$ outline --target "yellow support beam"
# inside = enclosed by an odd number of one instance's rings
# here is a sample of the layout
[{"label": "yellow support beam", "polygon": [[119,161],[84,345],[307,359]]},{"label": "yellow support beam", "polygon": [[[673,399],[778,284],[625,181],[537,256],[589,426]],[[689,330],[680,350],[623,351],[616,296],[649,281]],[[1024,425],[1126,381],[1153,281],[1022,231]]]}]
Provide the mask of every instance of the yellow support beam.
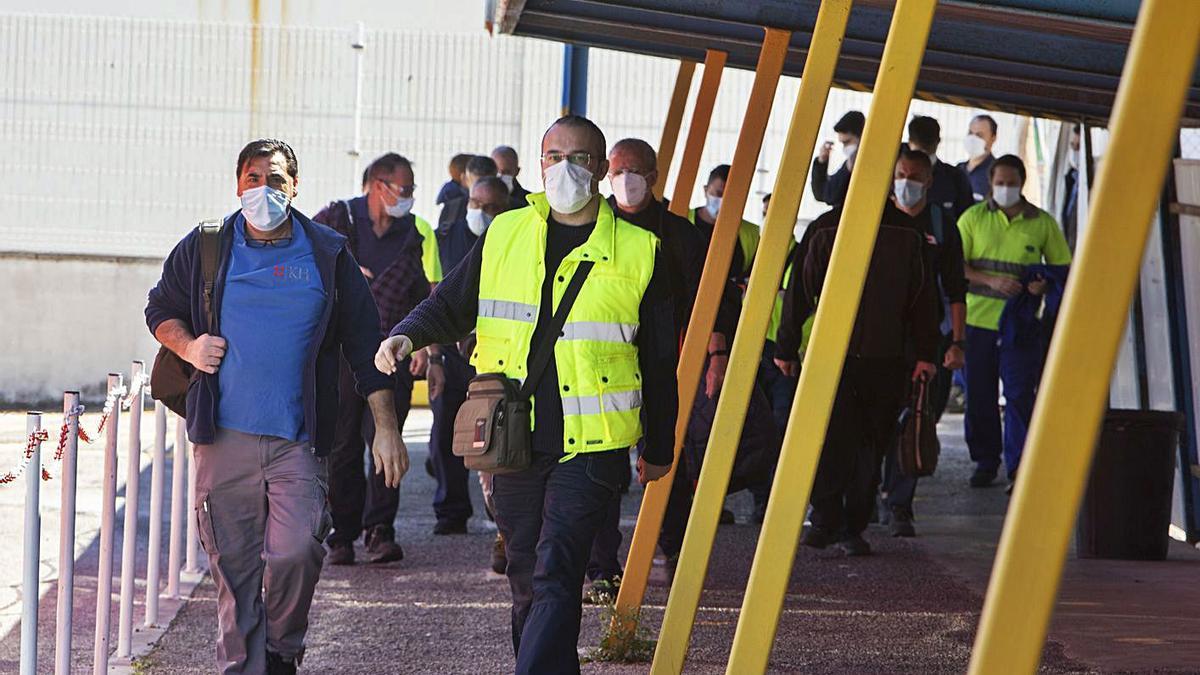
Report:
[{"label": "yellow support beam", "polygon": [[[716,303],[724,286],[758,158],[791,34],[786,30],[767,28],[723,198],[722,208],[718,214],[699,288],[698,301],[689,325],[687,341],[707,343],[716,315]],[[736,442],[715,451],[710,445],[702,470],[681,552],[678,568],[671,591],[651,671],[656,674],[681,672],[700,595],[732,461],[737,446]],[[679,392],[694,395],[700,375],[696,367],[696,376],[687,390],[681,378]],[[681,395],[679,418],[685,422],[691,407],[685,408]],[[678,203],[672,203],[672,210],[678,212]]]},{"label": "yellow support beam", "polygon": [[696,66],[695,62],[681,59],[660,141],[657,151],[657,163],[656,167],[659,178],[653,189],[655,198],[662,199],[666,180],[674,154],[678,139],[688,95]]},{"label": "yellow support beam", "polygon": [[[649,484],[644,491],[616,604],[611,635],[631,638],[635,635],[630,626],[621,627],[620,622],[635,619],[643,601],[655,550],[695,395],[698,387],[709,337],[712,331],[721,288],[706,295],[699,294],[692,314],[677,368],[679,412],[675,431],[674,464],[670,472],[661,479]],[[707,50],[704,68],[670,209],[681,217],[686,215],[727,55],[721,51]],[[665,183],[666,174],[660,171],[660,183]]]},{"label": "yellow support beam", "polygon": [[1147,236],[1177,136],[1178,124],[1200,45],[1200,3],[1195,0],[1147,0],[1142,4],[1114,106],[1110,144],[1100,170],[1090,214],[1071,274],[1039,394],[1014,495],[1004,527],[970,667],[972,675],[1031,673],[1037,671],[1068,545],[1109,392],[1110,377],[1138,275]]},{"label": "yellow support beam", "polygon": [[[717,408],[706,457],[706,472],[722,447],[737,449],[766,331],[790,247],[794,225],[808,177],[808,172],[853,0],[824,0],[820,6],[773,192],[731,354],[727,377]],[[786,491],[796,493],[796,504],[778,504],[780,489],[773,490],[759,541],[759,555],[750,579],[750,591],[757,591],[756,600],[762,607],[744,607],[736,631],[727,670],[729,674],[760,673],[766,670],[788,576],[774,577],[763,570],[790,570],[807,494],[799,495],[811,484],[811,473],[792,471],[782,465],[775,482],[783,481]],[[734,454],[726,451],[724,472],[714,472],[717,485],[727,485]],[[768,548],[766,543],[779,541],[792,543]]]}]

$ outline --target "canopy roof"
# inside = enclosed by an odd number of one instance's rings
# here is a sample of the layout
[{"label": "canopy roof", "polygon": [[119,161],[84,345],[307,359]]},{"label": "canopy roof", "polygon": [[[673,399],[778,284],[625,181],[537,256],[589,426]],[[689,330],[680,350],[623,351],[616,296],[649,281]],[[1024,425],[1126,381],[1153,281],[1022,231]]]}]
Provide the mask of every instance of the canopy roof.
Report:
[{"label": "canopy roof", "polygon": [[[1141,0],[940,0],[916,90],[919,98],[1001,111],[1104,123],[1110,112]],[[820,2],[812,0],[498,0],[494,13],[494,27],[501,32],[671,58],[702,61],[706,47],[727,52],[729,66],[754,69],[765,26],[793,31],[784,74],[800,76]],[[858,0],[854,3],[835,79],[838,86],[867,92],[873,86],[895,3],[891,0]],[[1194,71],[1183,124],[1200,126],[1200,73],[1193,64],[1178,64]]]}]

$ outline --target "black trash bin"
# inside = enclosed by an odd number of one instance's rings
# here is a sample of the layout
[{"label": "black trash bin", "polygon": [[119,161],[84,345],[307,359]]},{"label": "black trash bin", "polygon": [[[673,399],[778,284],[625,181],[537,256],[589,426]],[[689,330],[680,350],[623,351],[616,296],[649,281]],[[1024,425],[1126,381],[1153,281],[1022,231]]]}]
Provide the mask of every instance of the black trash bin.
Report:
[{"label": "black trash bin", "polygon": [[1178,412],[1131,410],[1109,410],[1104,420],[1078,520],[1076,534],[1077,557],[1140,560],[1164,560],[1167,554],[1174,478],[1179,439],[1186,417]]}]

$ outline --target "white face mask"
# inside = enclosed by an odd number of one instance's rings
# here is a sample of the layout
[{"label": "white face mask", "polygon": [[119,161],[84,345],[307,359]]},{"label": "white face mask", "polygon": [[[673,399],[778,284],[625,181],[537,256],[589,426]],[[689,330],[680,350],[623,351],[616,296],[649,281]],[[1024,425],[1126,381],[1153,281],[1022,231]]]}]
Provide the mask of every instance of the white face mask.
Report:
[{"label": "white face mask", "polygon": [[513,189],[515,177],[511,175],[503,174],[499,175],[500,180],[504,183],[511,193]]},{"label": "white face mask", "polygon": [[392,218],[402,218],[406,216],[410,213],[415,202],[414,198],[410,197],[408,198],[399,198],[395,204],[385,206],[386,214]]},{"label": "white face mask", "polygon": [[712,218],[716,218],[720,210],[722,201],[722,197],[706,196],[706,204],[704,208]]},{"label": "white face mask", "polygon": [[986,143],[982,138],[973,134],[965,136],[963,143],[964,149],[967,153],[969,158],[973,159],[981,157],[987,154]]},{"label": "white face mask", "polygon": [[592,185],[593,174],[584,167],[573,164],[565,159],[543,170],[543,179],[546,189],[546,197],[552,209],[561,214],[573,214],[584,208],[594,196]]},{"label": "white face mask", "polygon": [[850,143],[843,145],[843,153],[846,160],[850,160],[855,157],[858,149],[858,143]]},{"label": "white face mask", "polygon": [[1021,199],[1021,188],[1016,186],[1004,186],[992,185],[992,197],[996,204],[1002,208],[1008,208],[1018,203]]},{"label": "white face mask", "polygon": [[912,208],[918,204],[925,196],[925,185],[919,182],[909,179],[894,179],[893,193],[898,204],[903,208]]},{"label": "white face mask", "polygon": [[609,178],[618,205],[626,208],[639,207],[647,197],[648,187],[646,179],[641,175],[629,172],[624,172]]},{"label": "white face mask", "polygon": [[466,214],[466,222],[471,232],[476,236],[480,236],[485,231],[492,221],[494,217],[485,213],[480,209],[472,208],[468,208]]},{"label": "white face mask", "polygon": [[260,186],[255,188],[244,190],[240,198],[244,218],[256,229],[260,231],[270,231],[279,227],[286,219],[290,198],[284,193],[268,186]]}]

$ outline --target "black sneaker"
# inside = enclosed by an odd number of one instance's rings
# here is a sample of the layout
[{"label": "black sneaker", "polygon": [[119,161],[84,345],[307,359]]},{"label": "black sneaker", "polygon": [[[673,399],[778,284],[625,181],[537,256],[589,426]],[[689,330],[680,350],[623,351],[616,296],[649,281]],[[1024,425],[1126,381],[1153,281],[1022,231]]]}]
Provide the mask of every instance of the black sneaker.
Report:
[{"label": "black sneaker", "polygon": [[810,526],[804,530],[800,539],[801,544],[812,548],[823,549],[827,547],[835,542],[835,537],[827,530],[813,526]]},{"label": "black sneaker", "polygon": [[913,525],[913,518],[912,513],[907,509],[901,508],[891,509],[889,525],[892,536],[906,538],[915,537],[915,529]]},{"label": "black sneaker", "polygon": [[871,554],[871,548],[868,542],[863,539],[860,535],[849,535],[836,544],[848,557],[853,557],[866,556]]},{"label": "black sneaker", "polygon": [[497,533],[496,538],[493,544],[491,555],[491,568],[494,573],[502,575],[506,574],[507,562],[505,547],[505,542],[501,534]]},{"label": "black sneaker", "polygon": [[719,524],[726,525],[735,524],[736,520],[733,512],[729,509],[723,508],[720,515]]},{"label": "black sneaker", "polygon": [[367,563],[378,564],[393,562],[402,560],[404,556],[403,550],[394,540],[394,534],[390,529],[383,526],[377,526],[367,533],[366,541]]},{"label": "black sneaker", "polygon": [[583,603],[589,605],[610,605],[615,603],[620,587],[620,583],[619,579],[598,579],[592,583],[584,595],[583,599]]},{"label": "black sneaker", "polygon": [[355,551],[352,543],[348,542],[337,542],[329,545],[329,551],[326,557],[326,562],[331,565],[346,566],[355,565]]},{"label": "black sneaker", "polygon": [[295,659],[285,659],[275,652],[267,651],[267,675],[295,675],[297,672],[297,667]]},{"label": "black sneaker", "polygon": [[433,535],[444,535],[467,534],[467,525],[465,521],[449,520],[438,520],[433,529]]},{"label": "black sneaker", "polygon": [[996,470],[989,470],[977,468],[970,477],[969,482],[970,486],[974,488],[982,488],[991,486],[995,482],[997,475]]}]

